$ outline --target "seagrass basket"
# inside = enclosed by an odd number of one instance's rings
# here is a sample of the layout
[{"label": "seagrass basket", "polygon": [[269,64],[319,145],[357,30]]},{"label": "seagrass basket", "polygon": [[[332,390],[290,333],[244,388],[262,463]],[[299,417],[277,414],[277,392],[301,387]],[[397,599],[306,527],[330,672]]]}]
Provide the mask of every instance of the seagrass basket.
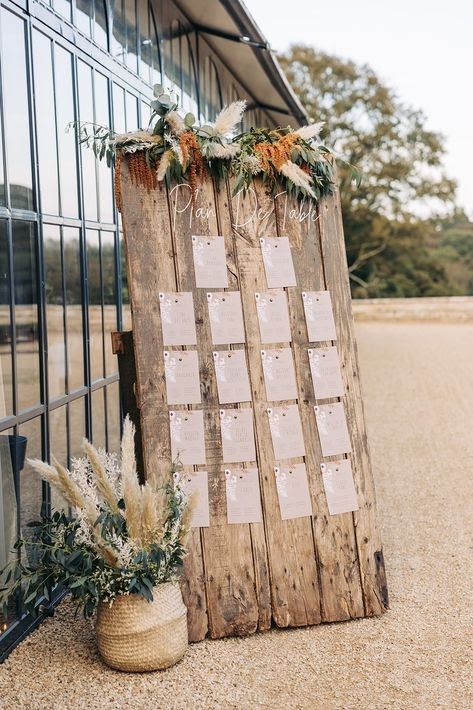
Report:
[{"label": "seagrass basket", "polygon": [[129,672],[143,672],[168,668],[181,659],[186,652],[188,646],[187,623],[187,611],[178,585],[169,582],[153,587],[153,602],[148,602],[140,595],[133,594],[116,598],[112,606],[105,603],[100,604],[97,611],[96,632],[98,648],[103,661],[112,668]]}]

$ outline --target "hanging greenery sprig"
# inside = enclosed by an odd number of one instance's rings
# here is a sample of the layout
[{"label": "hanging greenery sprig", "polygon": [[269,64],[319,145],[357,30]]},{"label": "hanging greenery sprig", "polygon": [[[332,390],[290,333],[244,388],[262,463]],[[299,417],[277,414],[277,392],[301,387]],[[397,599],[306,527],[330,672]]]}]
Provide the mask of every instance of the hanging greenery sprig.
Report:
[{"label": "hanging greenery sprig", "polygon": [[[155,85],[151,108],[152,112],[148,129],[118,135],[106,128],[90,124],[79,124],[80,142],[91,147],[97,157],[116,167],[116,195],[119,209],[121,180],[120,162],[126,155],[132,180],[150,190],[167,178],[171,182],[188,180],[194,196],[203,176],[208,173],[218,182],[230,177],[234,178],[234,193],[249,189],[255,176],[261,176],[274,193],[282,189],[298,198],[308,197],[316,201],[333,191],[334,175],[335,155],[319,140],[323,123],[311,124],[295,130],[289,127],[272,129],[256,128],[236,134],[246,106],[246,101],[237,101],[222,109],[213,124],[198,125],[192,112],[181,116],[178,98],[173,92],[166,92],[161,85]],[[359,184],[360,177],[354,167],[350,166],[352,180]]]}]

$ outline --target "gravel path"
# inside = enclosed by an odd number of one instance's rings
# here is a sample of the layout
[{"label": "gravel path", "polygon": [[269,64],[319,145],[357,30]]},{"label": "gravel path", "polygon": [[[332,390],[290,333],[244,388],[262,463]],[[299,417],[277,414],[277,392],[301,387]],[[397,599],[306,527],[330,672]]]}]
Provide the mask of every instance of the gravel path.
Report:
[{"label": "gravel path", "polygon": [[392,609],[384,617],[289,631],[275,631],[243,639],[206,642],[193,646],[182,663],[166,672],[137,676],[119,674],[104,667],[97,658],[90,625],[80,620],[73,625],[71,607],[66,603],[10,656],[0,670],[0,707],[64,709],[69,708],[197,709],[204,708],[363,708],[473,708],[471,642],[473,621],[471,609],[472,569],[473,380],[472,376],[473,328],[463,324],[360,322],[357,327],[367,418],[377,486],[379,514],[381,519]]}]

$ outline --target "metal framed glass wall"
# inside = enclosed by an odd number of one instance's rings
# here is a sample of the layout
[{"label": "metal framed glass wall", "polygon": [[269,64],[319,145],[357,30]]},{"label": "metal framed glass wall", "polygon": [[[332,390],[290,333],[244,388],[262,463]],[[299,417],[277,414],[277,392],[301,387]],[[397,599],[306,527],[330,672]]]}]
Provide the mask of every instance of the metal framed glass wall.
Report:
[{"label": "metal framed glass wall", "polygon": [[[123,268],[120,222],[114,203],[111,172],[87,150],[81,150],[67,124],[78,119],[111,126],[120,133],[148,125],[152,83],[160,82],[173,87],[180,93],[183,108],[211,121],[224,102],[247,96],[237,80],[170,0],[59,0],[20,2],[0,1],[0,505],[0,566],[4,566],[17,535],[34,538],[34,528],[27,525],[40,517],[41,507],[59,504],[26,464],[21,471],[13,465],[9,447],[27,437],[27,457],[49,458],[52,451],[66,466],[79,452],[84,435],[101,447],[118,450],[120,428],[118,371],[110,345],[110,331],[131,326]],[[0,655],[22,635],[31,622],[17,619],[13,608],[0,625]],[[23,552],[34,562],[34,544]],[[264,120],[256,112],[245,120]]]}]

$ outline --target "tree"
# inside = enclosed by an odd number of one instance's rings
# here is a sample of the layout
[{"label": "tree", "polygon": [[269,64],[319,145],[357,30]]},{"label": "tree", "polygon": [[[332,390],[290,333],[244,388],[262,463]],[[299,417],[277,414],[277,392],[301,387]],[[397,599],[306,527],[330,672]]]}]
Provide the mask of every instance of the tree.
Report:
[{"label": "tree", "polygon": [[342,200],[348,259],[354,294],[359,296],[408,295],[433,295],[450,293],[452,289],[446,270],[429,248],[429,235],[436,234],[436,215],[450,213],[455,207],[456,183],[447,177],[443,168],[444,144],[442,135],[426,129],[424,113],[403,104],[392,89],[385,85],[370,67],[335,57],[306,46],[295,45],[279,58],[292,85],[313,121],[326,121],[323,137],[342,157],[359,168],[362,174],[362,186],[344,185]]}]

